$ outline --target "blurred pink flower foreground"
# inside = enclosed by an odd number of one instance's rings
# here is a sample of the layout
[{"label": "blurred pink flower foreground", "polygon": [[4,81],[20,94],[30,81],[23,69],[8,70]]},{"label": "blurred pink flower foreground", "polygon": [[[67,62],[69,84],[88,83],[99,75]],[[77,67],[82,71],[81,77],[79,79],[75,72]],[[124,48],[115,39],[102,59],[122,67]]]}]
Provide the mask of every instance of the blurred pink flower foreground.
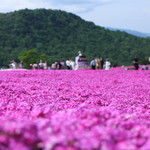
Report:
[{"label": "blurred pink flower foreground", "polygon": [[1,71],[0,76],[0,150],[81,150],[134,150],[138,149],[142,150],[146,150],[150,149],[150,70],[146,71],[138,70],[130,70],[126,71],[122,68],[116,68],[112,70],[79,70],[75,71],[71,70],[36,70],[14,71]]}]

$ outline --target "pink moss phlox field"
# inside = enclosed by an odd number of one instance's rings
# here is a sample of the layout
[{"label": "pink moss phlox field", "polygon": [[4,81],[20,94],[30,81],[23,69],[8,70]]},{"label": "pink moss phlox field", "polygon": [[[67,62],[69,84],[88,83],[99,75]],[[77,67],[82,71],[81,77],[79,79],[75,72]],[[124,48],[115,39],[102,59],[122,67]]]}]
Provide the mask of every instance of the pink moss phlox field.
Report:
[{"label": "pink moss phlox field", "polygon": [[126,150],[124,149],[133,150],[139,149],[142,150],[148,150],[150,147],[150,70],[145,71],[141,70],[126,70],[118,67],[111,70],[75,70],[32,70],[10,71],[1,71],[0,76],[0,150],[78,150],[76,149],[85,150]]}]

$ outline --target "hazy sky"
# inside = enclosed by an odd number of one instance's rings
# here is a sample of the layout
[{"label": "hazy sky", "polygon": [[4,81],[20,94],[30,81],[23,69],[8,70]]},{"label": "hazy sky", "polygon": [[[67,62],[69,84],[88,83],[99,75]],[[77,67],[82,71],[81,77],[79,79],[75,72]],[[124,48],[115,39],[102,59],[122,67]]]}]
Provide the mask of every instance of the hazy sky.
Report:
[{"label": "hazy sky", "polygon": [[31,9],[39,8],[54,9],[65,10],[63,11],[71,12],[79,16],[85,20],[94,22],[97,25],[105,27],[109,27],[121,29],[127,29],[148,33],[150,33],[150,0],[0,0],[0,11],[1,13],[12,12],[12,11],[26,8]]}]

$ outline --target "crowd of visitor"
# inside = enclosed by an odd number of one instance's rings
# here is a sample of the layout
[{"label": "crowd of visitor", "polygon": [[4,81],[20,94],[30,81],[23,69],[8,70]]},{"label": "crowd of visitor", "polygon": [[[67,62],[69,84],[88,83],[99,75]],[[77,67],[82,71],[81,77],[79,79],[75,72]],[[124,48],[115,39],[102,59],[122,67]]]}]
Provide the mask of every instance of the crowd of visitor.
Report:
[{"label": "crowd of visitor", "polygon": [[99,57],[101,58],[97,58],[91,61],[90,64],[90,65],[93,70],[97,69],[101,69],[110,70],[111,68],[111,63],[109,59],[110,58],[106,58],[106,60],[104,63],[103,57]]},{"label": "crowd of visitor", "polygon": [[[87,65],[88,64],[86,59],[85,56],[82,55],[80,51],[79,50],[79,54],[75,59],[75,61],[74,61],[71,59],[67,59],[66,61],[62,60],[63,61],[53,62],[48,68],[47,62],[42,60],[39,61],[39,63],[36,63],[30,64],[30,69],[54,69],[52,70],[58,69],[62,69],[75,70],[80,69],[79,65],[85,66],[82,68],[90,68],[94,70],[101,69],[110,70],[111,68],[111,63],[109,59],[110,58],[106,58],[105,62],[103,58],[103,57],[93,59],[90,63],[91,64]],[[11,64],[9,64],[10,69],[25,69],[25,67],[23,61],[21,60],[18,66],[14,59],[13,61],[12,59]],[[139,68],[139,59],[136,55],[133,61],[133,67],[125,68],[125,70],[138,70]],[[144,64],[141,69],[144,70],[148,70],[148,66],[145,64]],[[148,63],[150,64],[150,56],[148,59]]]},{"label": "crowd of visitor", "polygon": [[[133,67],[129,68],[125,68],[125,70],[138,70],[139,68],[139,60],[138,56],[135,56],[134,60],[133,61]],[[148,70],[148,67],[145,62],[143,66],[142,65],[142,70]],[[149,65],[150,63],[150,56],[149,58]]]},{"label": "crowd of visitor", "polygon": [[36,63],[30,64],[30,69],[48,69],[47,66],[47,62],[42,60],[40,60],[38,64]]},{"label": "crowd of visitor", "polygon": [[[9,64],[10,69],[17,69],[17,64],[14,59],[13,61],[12,59],[11,64]],[[19,65],[18,69],[22,69],[24,68],[23,65],[23,61],[21,61]],[[20,67],[21,67],[22,68],[20,68]]]}]

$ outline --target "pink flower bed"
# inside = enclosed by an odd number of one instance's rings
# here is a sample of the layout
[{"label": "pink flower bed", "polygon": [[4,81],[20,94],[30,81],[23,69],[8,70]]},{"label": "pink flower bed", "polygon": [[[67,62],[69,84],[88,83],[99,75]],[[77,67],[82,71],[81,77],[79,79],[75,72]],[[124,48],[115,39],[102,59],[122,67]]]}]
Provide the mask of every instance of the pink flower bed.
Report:
[{"label": "pink flower bed", "polygon": [[91,150],[95,149],[110,150],[126,150],[124,149],[135,150],[137,149],[146,150],[150,148],[150,70],[146,71],[138,70],[130,70],[126,71],[122,68],[114,68],[116,69],[106,71],[104,70],[79,70],[75,71],[63,70],[37,70],[15,71],[1,71],[0,76],[0,150],[52,150],[74,150],[78,149],[83,150]]}]

